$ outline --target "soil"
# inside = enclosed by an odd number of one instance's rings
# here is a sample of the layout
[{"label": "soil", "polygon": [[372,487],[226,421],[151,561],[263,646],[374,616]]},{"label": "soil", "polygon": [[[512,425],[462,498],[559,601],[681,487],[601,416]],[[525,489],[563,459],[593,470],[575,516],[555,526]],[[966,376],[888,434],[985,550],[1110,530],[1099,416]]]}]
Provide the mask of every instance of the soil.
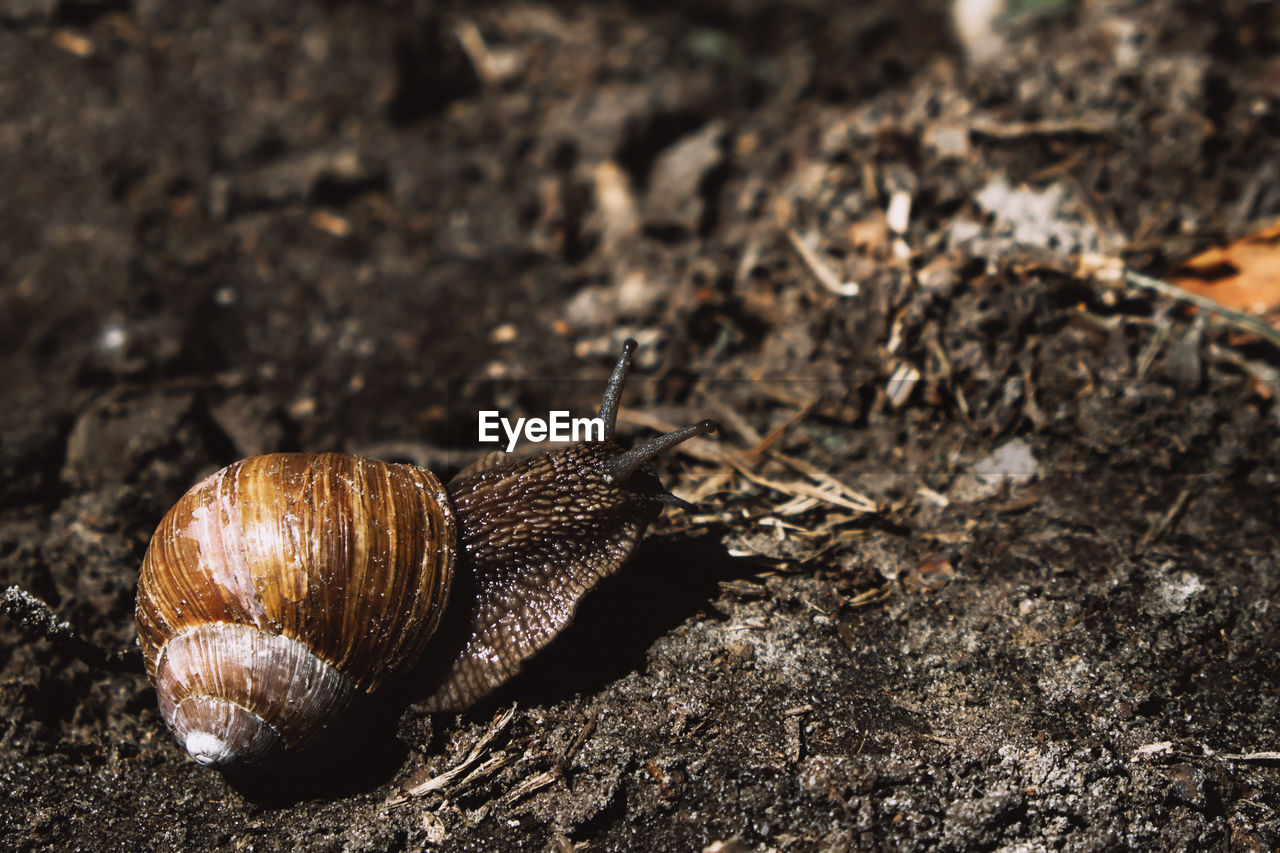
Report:
[{"label": "soil", "polygon": [[[100,650],[131,649],[137,568],[158,518],[198,478],[242,456],[273,450],[330,450],[427,461],[447,477],[476,455],[476,411],[590,413],[625,337],[641,342],[620,428],[628,440],[711,415],[723,430],[662,459],[663,480],[696,509],[668,509],[630,565],[586,599],[572,628],[499,694],[462,716],[430,716],[390,702],[350,733],[363,745],[258,779],[230,779],[192,763],[165,728],[136,657],[117,668],[0,621],[0,847],[11,850],[1039,850],[1280,848],[1280,550],[1276,352],[1261,340],[1116,277],[1120,263],[1155,275],[1280,213],[1280,3],[1093,1],[1023,4],[984,29],[972,3],[919,2],[484,3],[11,0],[0,13],[0,354],[0,580],[41,598]],[[405,801],[403,791],[461,765],[460,773]]]}]

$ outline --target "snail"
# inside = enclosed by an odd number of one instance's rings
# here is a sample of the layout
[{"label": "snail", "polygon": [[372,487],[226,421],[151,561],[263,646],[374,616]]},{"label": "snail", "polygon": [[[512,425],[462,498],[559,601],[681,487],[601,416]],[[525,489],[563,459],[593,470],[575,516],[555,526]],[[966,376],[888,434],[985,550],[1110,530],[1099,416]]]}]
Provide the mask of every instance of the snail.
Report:
[{"label": "snail", "polygon": [[[138,637],[163,718],[195,762],[228,770],[257,766],[310,747],[338,724],[357,697],[427,670],[435,676],[419,706],[433,712],[463,710],[491,693],[568,625],[581,598],[626,561],[664,504],[689,505],[664,490],[649,460],[691,437],[716,431],[709,419],[623,450],[614,440],[617,411],[636,342],[626,341],[599,408],[605,428],[603,441],[582,442],[524,458],[480,461],[444,484],[428,469],[334,453],[273,453],[238,461],[195,484],[161,520],[141,564],[136,614]],[[460,639],[431,661],[432,637],[447,611]]]}]

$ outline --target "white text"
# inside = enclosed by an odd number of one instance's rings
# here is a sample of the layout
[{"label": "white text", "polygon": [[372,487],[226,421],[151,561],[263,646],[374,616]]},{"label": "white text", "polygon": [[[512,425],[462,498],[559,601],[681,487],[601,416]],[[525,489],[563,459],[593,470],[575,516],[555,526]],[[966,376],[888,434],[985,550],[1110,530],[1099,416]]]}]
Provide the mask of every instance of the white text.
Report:
[{"label": "white text", "polygon": [[526,441],[538,443],[548,440],[558,442],[604,441],[604,421],[600,418],[570,418],[570,413],[566,410],[551,411],[548,418],[517,418],[514,424],[495,410],[484,410],[479,412],[478,440],[482,443],[499,442],[501,438],[498,433],[499,426],[506,435],[506,452],[512,452],[516,446],[522,432]]}]

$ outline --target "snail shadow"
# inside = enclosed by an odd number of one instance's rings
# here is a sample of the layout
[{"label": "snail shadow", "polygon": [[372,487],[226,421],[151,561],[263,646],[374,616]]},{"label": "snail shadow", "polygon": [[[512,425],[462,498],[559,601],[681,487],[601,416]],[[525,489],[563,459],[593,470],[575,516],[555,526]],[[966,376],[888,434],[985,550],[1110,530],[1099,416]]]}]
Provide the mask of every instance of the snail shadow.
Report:
[{"label": "snail shadow", "polygon": [[248,800],[261,807],[271,809],[287,808],[307,800],[334,800],[368,792],[385,784],[404,765],[409,749],[396,735],[398,721],[404,705],[379,698],[367,699],[334,728],[334,734],[305,752],[291,756],[280,764],[234,774],[224,774],[227,783]]},{"label": "snail shadow", "polygon": [[755,574],[762,569],[757,562],[728,555],[719,531],[710,530],[695,538],[645,539],[632,559],[616,575],[605,580],[582,601],[572,622],[548,647],[531,659],[517,676],[466,713],[468,718],[486,718],[497,709],[517,702],[522,705],[553,705],[579,695],[596,693],[635,670],[644,669],[648,651],[657,640],[706,607],[718,595],[720,582]]},{"label": "snail shadow", "polygon": [[[605,580],[583,600],[571,624],[545,649],[529,661],[519,675],[465,713],[463,719],[478,720],[491,716],[495,709],[517,703],[523,706],[553,705],[580,695],[600,692],[611,683],[642,667],[653,643],[703,609],[717,596],[721,581],[752,575],[760,570],[760,564],[728,555],[719,531],[711,530],[695,538],[646,539],[631,560],[614,576]],[[368,701],[334,731],[341,733],[282,766],[240,776],[227,775],[227,780],[243,797],[264,808],[285,808],[310,799],[336,799],[370,791],[386,784],[405,763],[410,749],[397,736],[400,718],[413,699],[412,686],[406,685]],[[448,740],[431,736],[431,748]],[[439,715],[433,728],[448,718]]]}]

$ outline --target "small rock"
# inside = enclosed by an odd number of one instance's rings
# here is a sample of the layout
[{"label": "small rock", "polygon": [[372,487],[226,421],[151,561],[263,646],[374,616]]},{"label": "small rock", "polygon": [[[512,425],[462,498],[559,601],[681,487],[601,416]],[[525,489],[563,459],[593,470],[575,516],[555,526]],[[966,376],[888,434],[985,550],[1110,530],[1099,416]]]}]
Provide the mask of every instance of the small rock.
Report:
[{"label": "small rock", "polygon": [[1013,187],[1003,178],[996,178],[974,196],[979,206],[996,216],[999,233],[1017,244],[1041,247],[1062,254],[1098,251],[1102,243],[1098,229],[1066,211],[1072,202],[1061,184],[1054,184],[1042,190],[1035,190],[1025,186]]},{"label": "small rock", "polygon": [[245,457],[270,452],[278,449],[283,438],[283,426],[275,415],[275,410],[259,396],[237,394],[210,406],[210,415],[218,426],[231,441],[239,455]]},{"label": "small rock", "polygon": [[188,394],[159,394],[130,400],[108,399],[94,404],[79,415],[68,437],[62,475],[64,481],[79,488],[124,482],[131,476],[142,459],[174,440],[179,424],[191,409],[193,398]]},{"label": "small rock", "polygon": [[1208,787],[1209,783],[1203,771],[1189,764],[1181,763],[1170,767],[1165,771],[1172,783],[1171,793],[1174,798],[1200,810],[1205,808],[1209,800]]},{"label": "small rock", "polygon": [[678,141],[660,155],[653,168],[646,205],[646,223],[656,227],[676,227],[688,232],[696,232],[705,206],[701,186],[707,174],[723,160],[724,154],[722,143],[726,128],[722,122],[714,121],[699,131]]},{"label": "small rock", "polygon": [[963,502],[975,502],[995,496],[1005,488],[1006,483],[1013,486],[1025,485],[1035,478],[1039,472],[1039,465],[1026,441],[1019,438],[1010,441],[976,463],[956,480],[950,491],[951,499]]}]

